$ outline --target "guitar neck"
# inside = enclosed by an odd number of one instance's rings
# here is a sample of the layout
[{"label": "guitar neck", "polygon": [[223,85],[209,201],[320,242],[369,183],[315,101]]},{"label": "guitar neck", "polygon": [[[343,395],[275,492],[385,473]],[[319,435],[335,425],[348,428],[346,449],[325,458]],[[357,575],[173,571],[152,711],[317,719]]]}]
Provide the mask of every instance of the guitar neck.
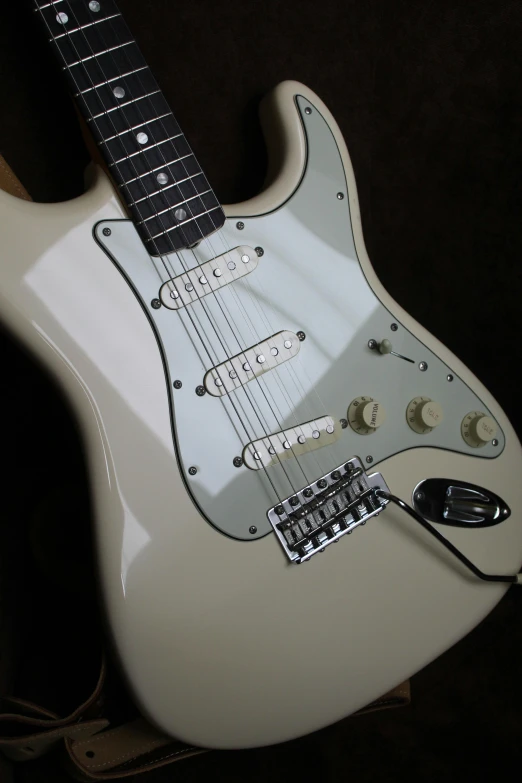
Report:
[{"label": "guitar neck", "polygon": [[113,0],[35,0],[35,11],[44,24],[50,42],[57,54],[75,99],[88,125],[144,243],[151,255],[163,255],[195,244],[221,227],[225,219],[223,211],[127,25]]}]

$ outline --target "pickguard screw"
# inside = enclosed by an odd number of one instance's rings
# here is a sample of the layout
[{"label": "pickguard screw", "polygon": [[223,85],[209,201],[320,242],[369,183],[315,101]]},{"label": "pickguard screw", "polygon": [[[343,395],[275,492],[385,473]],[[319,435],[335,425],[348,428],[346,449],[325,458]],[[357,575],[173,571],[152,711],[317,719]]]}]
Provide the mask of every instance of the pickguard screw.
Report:
[{"label": "pickguard screw", "polygon": [[310,107],[306,107],[305,110],[305,114],[310,115],[312,113],[312,109]]},{"label": "pickguard screw", "polygon": [[396,323],[392,323],[390,328],[391,328],[392,331],[397,331],[398,329],[398,325]]},{"label": "pickguard screw", "polygon": [[245,226],[244,222],[240,221],[239,220],[236,224],[236,228],[239,230],[243,230]]},{"label": "pickguard screw", "polygon": [[454,376],[452,374],[448,374],[447,376],[447,380],[448,382],[452,382],[454,380]]},{"label": "pickguard screw", "polygon": [[264,249],[261,247],[259,246],[255,248],[255,251],[258,257],[262,257],[264,254]]},{"label": "pickguard screw", "polygon": [[102,232],[104,236],[109,237],[107,236],[111,236],[112,232],[110,228],[104,228]]},{"label": "pickguard screw", "polygon": [[275,507],[275,512],[278,516],[282,516],[284,513],[284,509],[282,505],[279,505]]},{"label": "pickguard screw", "polygon": [[253,535],[256,533],[257,533],[257,527],[253,525],[249,527],[249,533]]},{"label": "pickguard screw", "polygon": [[161,300],[156,298],[151,301],[151,305],[153,309],[159,309],[161,306]]},{"label": "pickguard screw", "polygon": [[419,363],[419,369],[422,371],[426,371],[428,368],[427,362],[423,361]]},{"label": "pickguard screw", "polygon": [[344,198],[344,194],[342,192],[338,192],[337,195],[337,199],[339,200],[343,200]]},{"label": "pickguard screw", "polygon": [[192,476],[196,475],[197,473],[198,472],[196,467],[192,466],[188,469],[188,473]]},{"label": "pickguard screw", "polygon": [[376,350],[378,346],[378,344],[376,340],[374,339],[370,339],[368,342],[368,348],[371,350]]},{"label": "pickguard screw", "polygon": [[369,456],[366,457],[366,461],[368,464],[372,464],[374,460],[373,461],[373,457],[369,455]]},{"label": "pickguard screw", "polygon": [[206,392],[206,390],[204,386],[200,385],[198,386],[197,386],[195,391],[198,396],[204,396]]},{"label": "pickguard screw", "polygon": [[297,333],[297,337],[298,337],[300,341],[304,341],[306,338],[306,336],[304,332],[302,331],[298,331]]},{"label": "pickguard screw", "polygon": [[233,465],[237,468],[241,467],[243,464],[243,460],[241,457],[237,456],[233,459]]},{"label": "pickguard screw", "polygon": [[492,445],[495,447],[499,445],[499,443],[498,439],[493,439],[492,441]]},{"label": "pickguard screw", "polygon": [[348,421],[344,418],[340,420],[340,422],[342,429],[346,429],[348,426]]},{"label": "pickguard screw", "polygon": [[415,495],[415,499],[417,502],[421,502],[423,501],[425,497],[423,492],[417,492]]},{"label": "pickguard screw", "polygon": [[175,382],[174,380],[173,386],[175,389],[179,389],[182,388],[182,383],[180,380],[176,380]]}]

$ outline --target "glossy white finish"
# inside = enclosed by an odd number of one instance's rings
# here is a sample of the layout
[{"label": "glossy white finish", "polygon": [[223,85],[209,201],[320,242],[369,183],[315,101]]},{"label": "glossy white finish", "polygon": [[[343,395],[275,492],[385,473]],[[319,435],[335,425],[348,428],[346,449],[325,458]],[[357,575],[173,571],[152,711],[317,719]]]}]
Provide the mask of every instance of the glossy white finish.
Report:
[{"label": "glossy white finish", "polygon": [[[244,747],[277,742],[317,729],[368,703],[430,661],[477,624],[505,593],[505,586],[478,583],[398,509],[389,508],[356,533],[302,567],[289,564],[273,536],[250,542],[235,541],[217,532],[200,517],[183,486],[174,449],[164,369],[156,338],[140,303],[118,270],[92,241],[92,228],[96,222],[124,217],[107,178],[99,171],[84,197],[58,206],[29,204],[0,193],[3,251],[9,257],[0,274],[1,316],[5,323],[56,376],[73,404],[81,426],[88,457],[95,510],[100,571],[108,616],[120,658],[142,710],[164,730],[196,744],[213,747]],[[521,450],[515,433],[495,400],[463,364],[397,306],[379,285],[364,249],[354,178],[346,149],[334,120],[319,99],[302,85],[287,81],[274,93],[278,119],[273,123],[290,145],[290,161],[260,199],[226,210],[230,216],[256,214],[282,204],[299,180],[305,163],[304,141],[294,97],[301,94],[329,121],[345,165],[355,247],[367,281],[395,319],[410,330],[479,396],[502,430],[506,442],[499,456],[492,460],[423,446],[381,461],[379,468],[392,492],[408,500],[415,485],[428,476],[448,475],[489,487],[506,501],[514,513],[503,525],[474,531],[455,529],[444,531],[478,566],[488,571],[515,573],[522,560],[521,484],[514,479],[522,470]],[[386,422],[377,434],[363,440],[373,442],[385,430]],[[401,361],[381,355],[376,361]]]}]

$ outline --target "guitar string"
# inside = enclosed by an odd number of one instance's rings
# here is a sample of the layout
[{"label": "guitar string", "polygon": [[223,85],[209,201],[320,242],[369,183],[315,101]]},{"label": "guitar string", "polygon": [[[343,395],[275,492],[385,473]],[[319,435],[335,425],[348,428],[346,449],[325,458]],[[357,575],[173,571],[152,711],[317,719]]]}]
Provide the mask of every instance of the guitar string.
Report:
[{"label": "guitar string", "polygon": [[[235,338],[237,343],[240,350],[238,357],[242,355],[245,360],[248,360],[244,352],[248,350],[248,347],[243,347],[236,334],[238,328],[234,318],[226,306],[224,307],[222,303],[223,301],[221,297],[222,296],[218,296],[218,292],[214,291],[212,293],[217,302],[220,309],[229,327],[231,332]],[[255,380],[267,402],[278,426],[282,431],[284,431],[281,423],[278,418],[263,386],[261,386],[261,382],[262,378],[256,377],[251,380]],[[292,446],[292,451],[302,472],[306,482],[311,483],[299,460],[297,455],[294,451],[294,447]],[[99,28],[94,32],[101,40],[104,49],[108,48],[103,34]],[[207,237],[206,239],[202,234],[202,239],[207,242],[211,250],[211,255],[218,256],[214,249],[212,245],[212,241]],[[268,438],[273,437],[267,431],[268,424],[265,417],[265,424],[259,419],[262,426],[265,432],[265,436]],[[132,67],[132,63],[129,56],[124,48],[122,51],[122,56],[127,60],[128,64]],[[271,393],[270,394],[271,398],[274,405],[277,409],[280,417],[282,416],[281,412]],[[137,78],[143,93],[146,94],[143,83],[141,79],[138,74]],[[136,104],[135,107],[142,120],[145,119],[141,110],[138,104]],[[221,336],[226,344],[227,350],[231,353],[230,345],[222,333]],[[109,25],[112,29],[115,36],[118,37],[118,35],[114,29],[113,21],[109,19]],[[199,195],[192,180],[189,180],[189,184],[194,188],[195,194],[197,197]],[[161,119],[159,121],[161,125],[166,136],[169,137],[164,124]],[[196,255],[194,251],[190,249],[195,259],[197,265],[200,265]],[[202,303],[202,307],[205,311],[210,322],[212,320],[208,312]],[[92,52],[94,53],[91,45],[86,36],[84,34],[84,37]],[[162,151],[157,147],[159,154],[163,157],[165,165],[167,164]],[[173,141],[172,144],[179,158],[179,154],[176,148],[176,144]],[[185,170],[185,172],[188,176],[188,172],[186,168],[184,163],[182,161],[182,165]],[[91,12],[88,16],[95,21],[95,18]],[[231,327],[230,320],[233,322],[236,331]],[[154,140],[154,135],[152,130],[148,129],[151,134],[151,136]],[[191,213],[192,215],[192,210],[189,204],[186,205]],[[294,411],[294,417],[300,429],[300,426],[298,422]],[[211,221],[213,225],[215,225],[211,215],[209,215]],[[319,469],[321,469],[319,464],[316,458],[316,463]],[[285,470],[285,474],[286,474],[291,486],[292,484]],[[148,101],[151,103],[152,108],[154,108],[149,97]],[[169,207],[168,203],[165,198],[166,206]],[[123,117],[125,115],[124,109],[122,110]],[[227,360],[233,358],[233,354],[231,358],[227,356]],[[243,388],[247,384],[240,384]],[[201,301],[201,297],[198,296],[196,291],[196,295]],[[143,124],[144,126],[148,124],[144,121]],[[227,309],[228,315],[225,313],[225,309]],[[112,58],[115,65],[116,65],[114,58]],[[149,123],[153,122],[155,120],[150,120]],[[228,249],[225,245],[225,250],[228,251]],[[219,335],[217,335],[221,342],[222,342]],[[221,238],[224,245],[224,242],[222,236]],[[247,383],[251,383],[251,381],[247,381]],[[228,255],[225,252],[224,256]],[[252,407],[254,407],[252,402],[251,401]],[[246,319],[247,323],[248,325],[248,319]],[[198,224],[195,225],[199,228]],[[223,349],[224,347],[223,343],[222,345]],[[116,9],[116,5],[114,4],[114,5]],[[215,233],[220,233],[219,231]],[[278,368],[273,368],[276,370]],[[271,442],[268,440],[269,444]],[[286,438],[283,439],[286,441]],[[302,429],[301,432],[302,435]]]},{"label": "guitar string", "polygon": [[[317,417],[313,415],[310,404],[307,400],[305,391],[293,367],[293,361],[286,363],[284,368],[280,366],[273,368],[270,373],[274,378],[282,393],[285,398],[292,413],[297,430],[303,435],[302,425],[297,418],[295,411],[295,407],[292,403],[288,390],[279,373],[279,370],[286,370],[292,379],[292,372],[294,376],[293,380],[296,390],[302,401],[309,411],[307,421],[314,423],[318,432]],[[254,324],[249,318],[237,292],[235,286],[231,286],[231,295],[235,299],[239,309],[242,310],[244,319],[253,337],[259,344],[262,340]],[[272,325],[263,310],[255,300],[252,294],[252,290],[249,282],[246,278],[243,282],[247,288],[246,292],[262,318],[264,318],[272,335],[274,334]],[[225,251],[223,255],[225,258],[229,251],[229,247],[225,242],[222,230],[217,230],[214,235],[219,238]],[[309,448],[305,453],[312,453],[315,462],[319,470],[325,472],[318,461],[317,450]],[[326,408],[313,384],[310,384],[314,390],[319,402],[319,404],[326,415]],[[203,240],[208,242],[213,256],[217,255],[212,245],[212,240],[208,237],[202,237]],[[268,385],[264,377],[256,379],[260,388],[262,383],[268,390]],[[228,323],[228,319],[224,312],[216,292],[214,292],[218,305]],[[243,349],[236,334],[231,330],[236,338],[241,353],[249,348]],[[237,325],[230,311],[226,308],[233,323],[237,331]],[[282,416],[281,410],[270,393],[272,399],[277,409],[280,416]],[[132,64],[129,57],[124,49],[123,55],[131,66]],[[112,29],[114,34],[117,35],[114,29],[113,20],[109,20],[109,24]],[[192,180],[188,183],[193,187],[196,196],[197,190]],[[168,137],[163,121],[160,119],[161,126]],[[105,40],[100,30],[97,31],[105,45]],[[143,91],[143,84],[139,75],[137,78]],[[199,262],[193,250],[192,251],[197,265]],[[266,341],[270,347],[273,347],[269,341],[274,338],[270,338]],[[93,13],[91,13],[90,18],[95,20]],[[211,222],[215,225],[211,214],[210,217]],[[283,429],[279,421],[277,425]],[[174,150],[176,148],[175,142],[173,143]],[[143,115],[140,110],[140,114],[143,120]],[[302,368],[302,363],[299,359],[299,363]],[[184,164],[182,164],[187,174],[187,172]],[[269,402],[265,394],[265,399]],[[297,454],[293,454],[297,459]],[[149,97],[148,101],[152,103]],[[307,373],[308,380],[310,380]]]},{"label": "guitar string", "polygon": [[[200,302],[202,309],[205,313],[209,322],[215,333],[220,343],[223,350],[224,350],[227,361],[231,359],[234,355],[231,350],[228,342],[222,332],[218,328],[210,316],[206,303],[203,303],[202,298],[196,292],[196,296]],[[266,437],[269,437],[269,433],[267,429],[269,425],[262,411],[261,410],[257,410],[250,395],[250,391],[245,388],[246,384],[241,384],[242,387],[261,426],[264,431]],[[233,330],[220,302],[220,301],[215,291],[213,291],[213,296],[217,301],[220,308],[230,330],[235,337],[241,352],[240,354],[249,349],[243,349]],[[282,429],[280,422],[279,422],[271,404],[264,392],[262,387],[260,387],[262,391],[278,426]],[[105,38],[99,28],[95,32],[98,36],[104,49],[108,49]],[[278,460],[289,483],[293,490],[295,489],[291,480],[285,468],[282,464],[282,461],[278,455],[276,455]],[[143,122],[143,126],[144,126],[152,122],[153,120],[146,124],[143,114],[139,105],[135,101],[135,108],[140,117]],[[92,53],[95,54],[92,46],[82,29],[81,33],[86,42],[87,45]],[[158,145],[156,148],[159,154],[163,159],[165,165],[170,172],[162,149]],[[298,461],[298,465],[306,482],[311,483],[307,476],[300,463]],[[132,68],[132,63],[124,48],[122,51],[122,55],[127,61]],[[176,253],[179,260],[183,267],[186,273],[188,270],[185,265],[180,254]],[[138,75],[138,80],[143,93],[146,94],[146,90],[143,89],[143,83]],[[171,208],[163,192],[161,196],[165,202],[167,207]],[[117,40],[118,36],[115,31],[111,21],[109,19],[109,23]],[[215,256],[217,255],[212,246],[210,242],[211,254]],[[171,146],[173,146],[177,156],[180,157],[175,145],[173,141]],[[149,128],[146,129],[151,133],[151,137],[155,142],[153,131]],[[189,245],[189,244],[182,228],[181,233],[183,234],[186,244]],[[111,54],[111,58],[118,71],[118,67],[113,56]],[[198,266],[199,264],[197,258],[193,250],[192,253]],[[165,134],[166,134],[167,138],[169,134],[167,133],[163,123],[161,123]],[[78,27],[80,27],[76,16],[73,11],[74,16]],[[122,108],[122,114],[125,120],[126,118],[124,109]],[[188,176],[188,172],[184,164],[182,163],[183,168],[185,169],[185,172]],[[255,378],[251,380],[256,380],[259,386],[260,386],[259,378]],[[219,379],[223,386],[223,381],[218,372]],[[153,103],[148,99],[153,110],[154,108]],[[215,225],[211,215],[210,217],[212,224]],[[191,207],[187,204],[190,212],[192,213]],[[195,224],[199,231],[199,226],[196,221]],[[247,360],[247,356],[243,354],[244,359]],[[104,76],[103,71],[100,65],[100,70]],[[193,185],[192,179],[188,182]],[[92,13],[90,13],[91,20],[93,17]],[[234,325],[237,330],[237,326],[234,321]],[[233,355],[229,357],[228,352]],[[114,6],[117,11],[117,9],[115,2]],[[257,453],[257,449],[254,452],[255,455]],[[129,94],[133,94],[131,90]],[[204,239],[203,234],[201,239]],[[175,181],[174,177],[171,178]],[[164,225],[162,221],[162,226]]]},{"label": "guitar string", "polygon": [[[195,324],[190,311],[190,308],[186,308],[187,315],[192,324],[193,328],[206,352],[211,363],[213,362],[206,343],[202,338]],[[249,432],[248,429],[240,415],[233,400],[230,398],[230,403],[233,408],[238,420],[243,428],[248,439],[252,441],[252,437]],[[77,90],[81,94],[80,88],[65,58],[58,45],[57,47],[58,52],[71,76],[71,78]],[[51,36],[51,40],[54,41],[55,37],[50,26],[47,21],[43,12],[43,9],[35,2],[36,7],[35,10],[38,11],[48,31]],[[263,466],[265,474],[273,490],[276,497],[281,502],[281,497],[271,477]],[[86,68],[82,63],[87,79],[94,88],[94,84]],[[51,1],[50,6],[54,12],[56,8],[54,0]],[[94,123],[97,128],[101,138],[103,138],[103,134],[101,134],[98,125],[94,119]],[[71,45],[77,53],[78,59],[81,62],[78,51],[72,42]],[[227,410],[227,414],[235,428],[237,428],[230,416],[230,414]],[[104,103],[98,94],[98,99],[103,107]],[[131,159],[131,164],[137,175],[138,173]],[[111,118],[110,120],[115,132],[117,131]],[[244,414],[245,413],[241,403],[238,400],[238,402]],[[170,276],[170,272],[164,264],[166,271]],[[70,41],[70,34],[66,30],[69,39]],[[191,340],[192,341],[191,333],[188,333]],[[109,155],[114,159],[109,150]],[[126,155],[126,158],[130,159],[130,156]],[[138,213],[140,214],[139,208],[137,208]],[[103,113],[107,113],[105,109]]]}]

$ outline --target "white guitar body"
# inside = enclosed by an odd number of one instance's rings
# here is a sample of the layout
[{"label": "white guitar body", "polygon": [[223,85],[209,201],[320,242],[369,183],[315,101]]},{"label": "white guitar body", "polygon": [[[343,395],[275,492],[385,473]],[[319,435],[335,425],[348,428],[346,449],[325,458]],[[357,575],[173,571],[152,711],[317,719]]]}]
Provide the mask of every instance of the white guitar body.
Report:
[{"label": "white guitar body", "polygon": [[[377,281],[364,248],[355,183],[349,157],[337,125],[323,103],[303,85],[285,81],[267,104],[271,146],[285,153],[268,188],[254,200],[226,209],[228,219],[222,231],[194,250],[199,264],[240,245],[263,250],[252,273],[222,290],[223,302],[235,320],[232,331],[211,296],[208,307],[232,350],[232,332],[245,348],[283,331],[306,334],[297,355],[237,393],[249,434],[231,424],[233,395],[195,394],[211,364],[226,360],[227,352],[206,324],[201,302],[189,307],[205,333],[213,363],[198,350],[187,312],[151,306],[163,283],[183,270],[170,258],[170,272],[148,256],[106,175],[98,168],[84,196],[60,205],[29,204],[0,192],[3,253],[0,287],[2,321],[59,380],[78,416],[88,457],[95,512],[101,586],[117,652],[141,710],[165,732],[205,747],[236,748],[275,743],[313,731],[360,708],[424,666],[473,628],[501,598],[507,586],[480,582],[401,510],[393,506],[303,565],[290,563],[267,518],[267,511],[282,498],[357,455],[369,471],[380,471],[392,493],[411,503],[416,485],[430,477],[454,478],[483,486],[501,496],[513,513],[503,524],[476,530],[448,527],[439,529],[483,571],[509,574],[518,571],[522,560],[522,451],[512,427],[494,399],[465,366],[396,304]],[[336,431],[327,446],[262,471],[233,464],[250,440],[325,416],[333,418]],[[341,425],[351,401],[363,394],[377,399],[388,413],[385,423],[369,437]],[[423,436],[413,431],[406,418],[408,403],[419,395],[438,401],[445,415],[441,425]],[[485,412],[497,423],[496,439],[475,450],[461,436],[461,421],[472,410]],[[368,339],[390,339],[393,350],[414,361],[369,350]]]}]

